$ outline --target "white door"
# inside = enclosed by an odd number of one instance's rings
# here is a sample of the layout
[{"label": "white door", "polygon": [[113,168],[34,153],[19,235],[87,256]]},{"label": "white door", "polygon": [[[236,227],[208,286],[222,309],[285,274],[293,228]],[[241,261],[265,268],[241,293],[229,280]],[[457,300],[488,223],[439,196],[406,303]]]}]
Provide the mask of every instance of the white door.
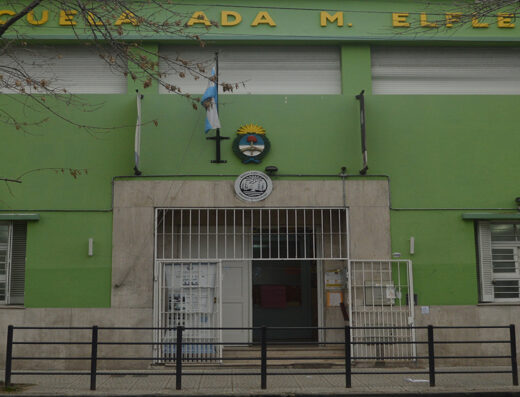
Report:
[{"label": "white door", "polygon": [[[222,264],[223,279],[222,282],[222,327],[249,327],[251,323],[250,318],[251,289],[250,261],[229,261]],[[223,342],[238,342],[249,343],[250,339],[250,332],[246,330],[223,330]]]},{"label": "white door", "polygon": [[[222,260],[222,327],[251,327],[251,317],[251,264],[251,260]],[[235,257],[250,258],[252,254],[252,236],[236,239],[230,238],[234,234],[242,235],[243,230],[242,226],[233,227],[220,225],[220,230],[223,234],[218,235],[216,227],[209,227],[208,235],[195,235],[190,239],[183,239],[182,244],[178,243],[184,253],[188,253],[192,256],[227,257]],[[223,332],[223,342],[238,342],[249,343],[250,339],[248,330],[228,330]],[[191,234],[189,228],[184,228],[182,234],[187,235]]]}]

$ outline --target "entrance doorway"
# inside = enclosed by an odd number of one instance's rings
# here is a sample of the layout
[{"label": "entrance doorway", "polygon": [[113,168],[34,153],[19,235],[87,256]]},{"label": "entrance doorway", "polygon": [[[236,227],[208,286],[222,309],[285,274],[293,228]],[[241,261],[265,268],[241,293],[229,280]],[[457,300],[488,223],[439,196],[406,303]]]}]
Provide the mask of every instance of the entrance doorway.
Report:
[{"label": "entrance doorway", "polygon": [[[239,329],[223,331],[220,339],[231,344],[246,344],[258,339],[259,334],[252,334],[247,328],[252,326],[291,327],[311,327],[323,324],[323,307],[320,296],[322,286],[321,267],[331,261],[348,261],[348,209],[343,207],[253,208],[238,208],[156,208],[155,247],[156,263],[168,262],[199,263],[222,263],[222,286],[221,309],[222,324],[226,327]],[[267,337],[271,339],[294,341],[318,341],[318,334],[314,329],[296,331],[287,330],[271,330]],[[162,327],[162,319],[156,293],[155,310],[155,326]],[[158,281],[155,281],[155,290],[159,291]],[[169,305],[165,305],[166,311],[170,311]]]},{"label": "entrance doorway", "polygon": [[[316,261],[302,260],[285,261],[281,260],[271,261],[253,261],[252,265],[253,307],[253,327],[265,326],[270,327],[310,327],[317,326],[318,322],[317,295],[317,270]],[[317,341],[317,330],[313,329],[292,330],[287,328],[277,330],[270,330],[268,336],[269,340]],[[253,340],[257,342],[260,338],[259,329],[253,332]]]}]

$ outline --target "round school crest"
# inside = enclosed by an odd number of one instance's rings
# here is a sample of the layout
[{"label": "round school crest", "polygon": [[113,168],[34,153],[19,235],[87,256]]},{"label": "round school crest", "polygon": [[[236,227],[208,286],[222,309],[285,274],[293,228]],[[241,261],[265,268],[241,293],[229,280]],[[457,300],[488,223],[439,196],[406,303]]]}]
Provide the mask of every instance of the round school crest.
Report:
[{"label": "round school crest", "polygon": [[273,186],[272,181],[267,175],[259,171],[247,171],[236,178],[234,186],[237,196],[244,201],[254,202],[263,200],[271,194]]},{"label": "round school crest", "polygon": [[261,161],[270,150],[270,142],[266,136],[264,127],[254,124],[249,124],[240,127],[237,131],[237,136],[233,142],[232,147],[234,152],[245,164],[250,163],[260,163]]}]

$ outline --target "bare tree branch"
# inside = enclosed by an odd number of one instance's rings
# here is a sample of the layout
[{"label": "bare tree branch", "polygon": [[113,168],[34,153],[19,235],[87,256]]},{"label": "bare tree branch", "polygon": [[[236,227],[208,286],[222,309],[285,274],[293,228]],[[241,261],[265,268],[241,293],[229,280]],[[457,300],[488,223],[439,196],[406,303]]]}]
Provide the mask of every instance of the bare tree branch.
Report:
[{"label": "bare tree branch", "polygon": [[2,37],[5,32],[16,22],[25,16],[40,4],[43,0],[33,0],[32,2],[21,11],[12,17],[2,25],[0,25],[0,37]]}]

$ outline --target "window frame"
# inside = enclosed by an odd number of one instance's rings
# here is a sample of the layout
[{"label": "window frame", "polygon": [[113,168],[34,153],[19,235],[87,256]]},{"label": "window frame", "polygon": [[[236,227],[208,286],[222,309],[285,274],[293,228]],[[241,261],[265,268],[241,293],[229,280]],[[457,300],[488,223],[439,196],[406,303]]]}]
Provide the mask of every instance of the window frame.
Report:
[{"label": "window frame", "polygon": [[[520,232],[516,231],[513,235],[514,239],[510,241],[493,241],[492,230],[492,225],[515,225],[520,229],[520,221],[510,221],[478,221],[478,250],[479,256],[478,260],[479,270],[480,302],[489,303],[520,303]],[[494,266],[495,261],[493,256],[499,254],[492,252],[498,249],[511,249],[515,268],[513,272],[494,272]],[[518,285],[517,293],[519,297],[511,298],[504,298],[496,297],[496,281],[517,281]]]},{"label": "window frame", "polygon": [[5,273],[4,280],[2,280],[0,275],[0,283],[3,282],[4,284],[4,300],[0,299],[0,305],[8,305],[10,300],[10,294],[11,266],[12,244],[12,235],[13,225],[12,221],[0,221],[0,225],[4,225],[7,224],[7,237],[5,263]]}]

